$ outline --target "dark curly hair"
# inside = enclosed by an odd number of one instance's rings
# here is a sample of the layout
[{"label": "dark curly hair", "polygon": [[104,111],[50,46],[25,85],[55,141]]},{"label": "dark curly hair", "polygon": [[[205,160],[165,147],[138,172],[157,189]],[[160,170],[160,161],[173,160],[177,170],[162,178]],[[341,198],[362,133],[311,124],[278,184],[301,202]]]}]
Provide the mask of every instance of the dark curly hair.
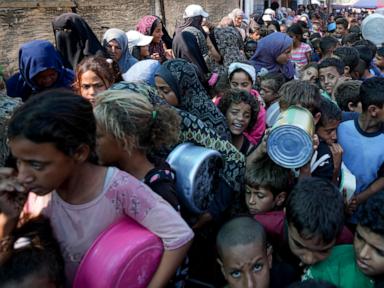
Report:
[{"label": "dark curly hair", "polygon": [[356,215],[358,224],[367,228],[373,232],[380,235],[380,236],[384,237],[384,190],[383,190],[376,193],[372,196],[365,202],[361,204],[358,208]]},{"label": "dark curly hair", "polygon": [[251,117],[250,121],[246,130],[247,131],[253,127],[256,122],[258,115],[260,109],[259,104],[255,97],[248,92],[244,90],[236,89],[230,89],[225,92],[220,102],[218,107],[225,116],[227,112],[232,103],[238,104],[242,102],[243,102],[250,105],[251,109]]}]

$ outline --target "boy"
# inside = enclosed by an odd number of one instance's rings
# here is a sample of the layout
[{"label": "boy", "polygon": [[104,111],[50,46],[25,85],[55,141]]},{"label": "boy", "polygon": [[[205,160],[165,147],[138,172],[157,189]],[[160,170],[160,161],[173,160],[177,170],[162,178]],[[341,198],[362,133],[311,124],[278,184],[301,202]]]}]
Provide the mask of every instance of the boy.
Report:
[{"label": "boy", "polygon": [[381,47],[377,49],[376,54],[374,59],[374,63],[376,67],[380,70],[381,77],[383,77],[384,75],[384,47]]},{"label": "boy", "polygon": [[359,63],[359,53],[355,48],[351,47],[343,46],[345,47],[339,47],[334,51],[334,55],[338,57],[345,65],[344,70],[344,74],[345,78],[349,78],[356,79],[357,77],[355,70]]},{"label": "boy", "polygon": [[322,38],[321,37],[319,45],[321,52],[321,58],[322,60],[327,58],[332,57],[334,51],[338,45],[338,40],[335,38],[331,36],[326,36]]},{"label": "boy", "polygon": [[342,111],[347,112],[356,112],[361,113],[362,111],[360,96],[360,88],[362,81],[356,80],[349,80],[341,83],[337,85],[334,91],[334,96],[338,105]]},{"label": "boy", "polygon": [[341,38],[345,35],[348,34],[348,26],[349,24],[347,19],[343,18],[338,18],[336,21],[336,29],[335,36],[339,38]]},{"label": "boy", "polygon": [[374,76],[370,71],[370,69],[371,63],[375,55],[369,48],[367,45],[359,45],[355,46],[356,49],[359,53],[359,59],[360,57],[359,63],[355,70],[356,70],[357,74],[358,74],[359,80],[363,80],[368,79],[374,77]]},{"label": "boy", "polygon": [[321,94],[325,97],[330,99],[333,95],[333,91],[337,83],[344,73],[344,63],[340,59],[334,58],[327,58],[319,63],[318,69],[319,71],[319,78],[321,87],[325,93]]},{"label": "boy", "polygon": [[354,196],[349,204],[349,213],[355,212],[356,206],[364,202],[372,195],[384,188],[384,179],[382,171],[384,164],[384,135],[383,131],[384,113],[384,78],[375,77],[366,80],[361,84],[360,91],[360,97],[362,105],[362,112],[357,119],[346,121],[340,124],[337,131],[339,142],[343,149],[343,161],[352,174],[356,176],[356,191]]},{"label": "boy", "polygon": [[267,248],[266,234],[262,226],[255,220],[249,217],[238,217],[228,222],[222,226],[217,236],[216,241],[218,256],[217,260],[221,268],[221,270],[227,282],[229,287],[234,288],[253,287],[264,288],[268,288],[270,283],[270,269],[272,265],[272,257],[271,250]]},{"label": "boy", "polygon": [[291,188],[291,184],[293,180],[290,169],[284,168],[276,164],[266,155],[263,158],[255,162],[251,163],[247,166],[245,178],[246,183],[245,196],[246,204],[251,215],[259,213],[268,212],[274,210],[281,210]]}]

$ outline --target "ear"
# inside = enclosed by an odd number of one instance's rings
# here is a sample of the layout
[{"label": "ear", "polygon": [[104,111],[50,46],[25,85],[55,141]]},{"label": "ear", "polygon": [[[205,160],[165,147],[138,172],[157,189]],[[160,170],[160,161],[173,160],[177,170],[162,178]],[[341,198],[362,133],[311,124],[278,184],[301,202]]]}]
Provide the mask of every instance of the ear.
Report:
[{"label": "ear", "polygon": [[355,107],[353,103],[354,102],[348,102],[347,106],[348,106],[349,111],[354,112],[355,112]]},{"label": "ear", "polygon": [[86,162],[89,157],[90,151],[90,147],[86,144],[81,144],[76,150],[76,151],[73,156],[74,160],[77,162],[82,163]]},{"label": "ear", "polygon": [[280,192],[275,198],[275,202],[276,206],[282,206],[284,203],[287,197],[287,193],[284,191],[282,192]]},{"label": "ear", "polygon": [[344,76],[350,76],[350,74],[351,70],[349,66],[345,66],[344,69]]},{"label": "ear", "polygon": [[223,275],[226,280],[227,280],[227,278],[224,268],[222,261],[218,258],[216,258],[217,263],[220,265],[220,268]]},{"label": "ear", "polygon": [[375,105],[369,105],[367,110],[370,115],[374,118],[376,118],[377,114],[379,111],[377,110],[381,109]]},{"label": "ear", "polygon": [[272,267],[273,258],[272,253],[273,255],[273,249],[272,245],[268,244],[267,245],[267,257],[269,265],[270,270]]},{"label": "ear", "polygon": [[314,118],[314,123],[316,126],[319,121],[321,117],[321,112],[318,112],[318,114],[317,112],[313,118]]}]

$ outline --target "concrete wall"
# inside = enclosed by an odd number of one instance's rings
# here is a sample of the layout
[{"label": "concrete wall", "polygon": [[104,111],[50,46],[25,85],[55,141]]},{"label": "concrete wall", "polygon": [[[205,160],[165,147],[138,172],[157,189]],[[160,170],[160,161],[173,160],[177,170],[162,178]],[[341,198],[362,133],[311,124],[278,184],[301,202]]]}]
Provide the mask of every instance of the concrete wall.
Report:
[{"label": "concrete wall", "polygon": [[[27,41],[37,39],[46,39],[54,43],[51,21],[54,17],[66,12],[75,11],[87,21],[94,31],[96,35],[101,38],[106,29],[114,27],[122,29],[126,31],[134,28],[139,19],[144,15],[153,14],[160,10],[158,6],[160,1],[155,0],[50,0],[0,0],[0,63],[9,73],[13,73],[17,71],[18,63],[18,50],[20,45]],[[167,28],[172,36],[175,25],[181,21],[183,12],[186,6],[193,3],[202,5],[210,15],[210,20],[214,22],[218,21],[239,5],[239,0],[209,0],[201,1],[179,0],[175,1],[169,0],[164,0],[164,6]]]}]

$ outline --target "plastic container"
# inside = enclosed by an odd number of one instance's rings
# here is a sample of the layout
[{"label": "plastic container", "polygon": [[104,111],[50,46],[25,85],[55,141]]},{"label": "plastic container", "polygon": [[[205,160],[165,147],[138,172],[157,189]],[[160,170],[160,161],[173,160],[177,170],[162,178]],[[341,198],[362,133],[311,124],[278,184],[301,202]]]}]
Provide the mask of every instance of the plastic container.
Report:
[{"label": "plastic container", "polygon": [[381,46],[384,42],[384,15],[383,15],[379,13],[375,13],[366,17],[363,21],[361,25],[361,29],[363,38],[372,42],[377,46]]}]

